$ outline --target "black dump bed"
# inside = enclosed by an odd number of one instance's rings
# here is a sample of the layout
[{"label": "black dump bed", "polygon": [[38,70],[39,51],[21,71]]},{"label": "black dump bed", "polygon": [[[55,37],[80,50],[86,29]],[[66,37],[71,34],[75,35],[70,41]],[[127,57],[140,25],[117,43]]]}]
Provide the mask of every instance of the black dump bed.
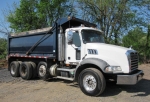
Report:
[{"label": "black dump bed", "polygon": [[[34,34],[26,36],[27,35],[15,37],[10,37],[9,40],[9,54],[17,54],[26,55],[26,54],[32,46],[36,44],[43,36],[46,33],[41,32],[38,34]],[[49,33],[45,35],[45,36],[40,42],[37,46],[34,47],[32,51],[30,51],[29,55],[32,55],[37,56],[35,55],[44,56],[49,56],[53,57],[51,56],[55,57],[56,47],[56,32],[52,33],[54,34],[49,34]]]},{"label": "black dump bed", "polygon": [[[17,55],[24,56],[45,56],[51,58],[57,58],[57,36],[59,32],[59,26],[62,26],[64,32],[66,28],[80,26],[82,24],[86,25],[84,26],[89,26],[96,27],[96,25],[79,19],[72,17],[70,18],[64,18],[58,19],[54,26],[52,28],[48,27],[50,28],[39,29],[25,32],[23,32],[16,34],[11,34],[8,39],[8,52],[9,56]],[[34,45],[38,42],[38,43],[35,47]],[[27,53],[29,50],[31,51],[27,54]],[[51,32],[50,29],[53,29]],[[43,38],[42,40],[40,39]],[[32,47],[32,50],[30,50],[31,49]]]}]

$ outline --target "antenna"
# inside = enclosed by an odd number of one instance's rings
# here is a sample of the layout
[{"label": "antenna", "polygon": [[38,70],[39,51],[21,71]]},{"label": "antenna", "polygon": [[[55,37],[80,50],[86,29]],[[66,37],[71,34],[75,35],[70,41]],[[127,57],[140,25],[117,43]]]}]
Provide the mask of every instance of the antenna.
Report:
[{"label": "antenna", "polygon": [[132,45],[128,48],[131,49],[132,49]]},{"label": "antenna", "polygon": [[69,25],[69,29],[70,27],[70,16],[72,13],[71,11],[68,15]]}]

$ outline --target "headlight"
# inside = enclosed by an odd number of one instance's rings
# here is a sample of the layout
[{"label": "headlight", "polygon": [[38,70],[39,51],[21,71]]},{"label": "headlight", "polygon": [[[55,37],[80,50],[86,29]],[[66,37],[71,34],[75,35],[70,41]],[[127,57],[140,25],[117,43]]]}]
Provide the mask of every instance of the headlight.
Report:
[{"label": "headlight", "polygon": [[120,66],[109,66],[105,68],[105,71],[108,72],[121,72],[122,70]]}]

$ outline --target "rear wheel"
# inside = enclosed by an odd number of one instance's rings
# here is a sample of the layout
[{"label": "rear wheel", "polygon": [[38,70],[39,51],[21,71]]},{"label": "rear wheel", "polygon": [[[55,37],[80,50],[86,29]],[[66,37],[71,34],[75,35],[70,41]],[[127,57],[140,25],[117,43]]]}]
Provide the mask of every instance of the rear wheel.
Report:
[{"label": "rear wheel", "polygon": [[45,62],[40,62],[38,65],[38,74],[39,78],[43,79],[44,80],[48,80],[46,79],[50,78],[50,74],[47,67],[47,63]]},{"label": "rear wheel", "polygon": [[11,76],[15,77],[19,77],[19,69],[20,65],[19,62],[15,61],[13,61],[12,63],[11,61],[10,68],[10,72]]},{"label": "rear wheel", "polygon": [[27,80],[31,79],[32,75],[32,68],[30,63],[28,62],[23,62],[22,64],[21,62],[20,70],[19,71],[20,75],[22,78],[23,79]]},{"label": "rear wheel", "polygon": [[37,71],[36,64],[33,62],[29,62],[31,65],[33,74],[32,72],[32,78],[36,78],[37,76]]},{"label": "rear wheel", "polygon": [[84,70],[80,73],[78,81],[79,83],[80,88],[84,94],[85,93],[86,95],[93,96],[97,96],[101,94],[102,94],[102,93],[105,89],[106,83],[105,79],[102,73],[98,70],[94,68],[89,68]]}]

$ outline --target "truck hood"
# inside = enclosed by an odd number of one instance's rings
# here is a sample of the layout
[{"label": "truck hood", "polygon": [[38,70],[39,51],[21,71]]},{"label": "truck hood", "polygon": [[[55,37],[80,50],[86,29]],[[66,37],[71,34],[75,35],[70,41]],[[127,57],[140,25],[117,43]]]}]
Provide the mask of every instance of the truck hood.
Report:
[{"label": "truck hood", "polygon": [[[87,58],[98,58],[103,60],[109,64],[111,66],[121,66],[123,72],[128,73],[129,71],[129,62],[126,54],[128,50],[129,51],[130,50],[131,51],[135,51],[133,50],[132,49],[119,46],[113,45],[102,43],[87,43],[86,46],[87,54]],[[98,53],[94,54],[89,53],[90,48],[92,50],[97,50],[95,51]]]},{"label": "truck hood", "polygon": [[108,51],[108,49],[110,53],[112,52],[116,52],[116,53],[118,52],[121,53],[119,52],[126,53],[126,51],[131,50],[132,50],[132,49],[124,47],[114,45],[102,43],[87,43],[86,46],[88,49],[97,49],[104,50]]}]

